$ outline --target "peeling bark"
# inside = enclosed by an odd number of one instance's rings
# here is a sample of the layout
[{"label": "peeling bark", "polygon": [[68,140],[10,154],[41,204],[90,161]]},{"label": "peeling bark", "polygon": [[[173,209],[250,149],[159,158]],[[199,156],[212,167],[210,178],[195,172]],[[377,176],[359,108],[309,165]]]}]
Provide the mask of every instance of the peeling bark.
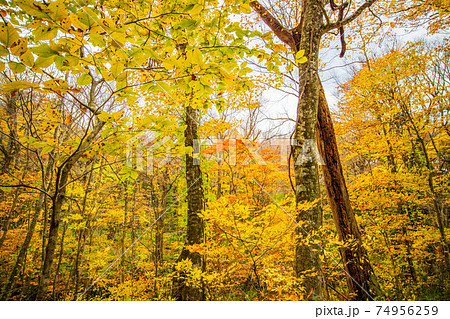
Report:
[{"label": "peeling bark", "polygon": [[362,244],[361,232],[360,232],[351,206],[340,160],[334,129],[324,91],[320,83],[320,92],[318,114],[318,123],[317,138],[319,151],[325,163],[322,167],[323,174],[329,202],[332,210],[334,222],[339,239],[342,243],[340,250],[343,262],[343,266],[346,272],[347,283],[350,292],[355,294],[353,299],[358,300],[362,300],[371,299],[371,287],[377,285],[373,275],[373,270],[368,259],[367,253]]}]

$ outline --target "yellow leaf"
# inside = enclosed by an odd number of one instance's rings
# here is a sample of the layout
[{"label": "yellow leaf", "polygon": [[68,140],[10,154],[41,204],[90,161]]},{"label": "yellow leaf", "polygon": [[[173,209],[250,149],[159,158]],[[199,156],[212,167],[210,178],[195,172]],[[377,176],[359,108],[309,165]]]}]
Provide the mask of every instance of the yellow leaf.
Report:
[{"label": "yellow leaf", "polygon": [[4,83],[2,86],[2,92],[8,93],[20,90],[21,89],[34,88],[38,87],[38,84],[25,81],[13,81],[15,82]]},{"label": "yellow leaf", "polygon": [[33,31],[33,35],[35,35],[35,40],[39,41],[44,40],[51,40],[55,38],[57,34],[57,29],[54,28],[49,26],[43,25],[44,26],[40,26],[34,30]]},{"label": "yellow leaf", "polygon": [[20,59],[23,64],[27,66],[32,67],[34,63],[34,57],[30,50],[27,50],[25,53],[20,56]]},{"label": "yellow leaf", "polygon": [[20,56],[22,55],[28,50],[27,45],[27,39],[23,38],[20,38],[12,44],[10,48],[10,50],[13,55]]},{"label": "yellow leaf", "polygon": [[120,75],[123,72],[124,68],[124,64],[121,62],[119,61],[115,63],[112,63],[111,68],[110,70],[113,76],[116,77]]},{"label": "yellow leaf", "polygon": [[9,23],[8,25],[1,24],[0,27],[0,42],[4,44],[7,48],[11,47],[11,45],[19,39],[19,35],[16,29]]},{"label": "yellow leaf", "polygon": [[67,12],[66,8],[64,4],[64,0],[59,0],[54,2],[53,3],[52,1],[48,7],[49,12],[49,16],[55,21],[59,21],[63,19],[63,18],[67,16]]},{"label": "yellow leaf", "polygon": [[201,4],[197,4],[190,10],[190,14],[193,15],[197,15],[202,11],[203,7]]},{"label": "yellow leaf", "polygon": [[305,51],[303,50],[299,50],[299,51],[295,53],[295,59],[297,63],[301,63],[299,61],[303,56],[304,58],[304,55]]},{"label": "yellow leaf", "polygon": [[9,55],[9,51],[4,47],[0,45],[0,56],[5,56]]}]

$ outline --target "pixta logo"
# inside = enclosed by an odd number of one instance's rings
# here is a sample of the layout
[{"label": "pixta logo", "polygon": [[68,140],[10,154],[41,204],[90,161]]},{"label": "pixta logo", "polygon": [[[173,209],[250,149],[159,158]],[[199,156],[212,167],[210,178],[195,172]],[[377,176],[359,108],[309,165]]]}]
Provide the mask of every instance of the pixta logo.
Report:
[{"label": "pixta logo", "polygon": [[[289,162],[296,166],[301,166],[310,163],[321,165],[325,165],[323,160],[320,154],[315,140],[307,139],[300,143],[295,140],[287,139],[274,139],[268,142],[263,143],[259,143],[246,139],[240,139],[231,138],[227,139],[195,139],[191,148],[186,148],[186,154],[177,154],[192,156],[194,165],[200,165],[201,160],[215,161],[219,163],[224,162],[231,166],[256,164],[257,165],[268,165],[269,162],[278,162],[279,165],[284,166]],[[138,171],[151,174],[155,168],[161,167],[171,162],[175,157],[174,148],[181,149],[179,143],[159,133],[147,131],[137,134],[126,142],[126,162],[127,166],[134,168]],[[297,146],[296,152],[292,151]]]},{"label": "pixta logo", "polygon": [[127,140],[126,145],[126,165],[129,167],[134,167],[137,171],[151,174],[153,172],[155,164],[159,167],[169,163],[171,161],[172,147],[173,143],[169,143],[170,137],[164,136],[160,133],[148,131],[144,131]]}]

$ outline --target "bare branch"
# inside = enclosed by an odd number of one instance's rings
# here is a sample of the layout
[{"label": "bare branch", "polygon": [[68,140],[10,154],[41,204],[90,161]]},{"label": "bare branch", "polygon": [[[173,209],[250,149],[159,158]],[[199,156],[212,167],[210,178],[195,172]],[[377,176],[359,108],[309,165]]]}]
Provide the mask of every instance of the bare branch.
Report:
[{"label": "bare branch", "polygon": [[328,24],[323,27],[322,32],[325,33],[331,30],[343,27],[344,26],[356,19],[359,15],[361,15],[364,10],[371,7],[377,0],[368,0],[363,4],[349,16],[343,20]]},{"label": "bare branch", "polygon": [[257,1],[250,1],[250,5],[261,18],[265,23],[275,34],[280,40],[290,46],[293,51],[296,51],[296,47],[294,38],[291,30],[284,28],[278,20],[262,5]]}]

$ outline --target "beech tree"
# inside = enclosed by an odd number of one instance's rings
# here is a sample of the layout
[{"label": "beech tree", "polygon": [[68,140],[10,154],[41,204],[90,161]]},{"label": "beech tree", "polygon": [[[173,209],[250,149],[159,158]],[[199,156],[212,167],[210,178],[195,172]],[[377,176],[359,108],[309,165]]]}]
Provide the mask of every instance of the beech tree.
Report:
[{"label": "beech tree", "polygon": [[[338,29],[342,46],[341,57],[345,54],[346,46],[343,27],[352,22],[366,9],[376,2],[376,0],[365,1],[351,12],[347,1],[337,5],[334,0],[328,1],[302,0],[299,8],[295,8],[300,14],[296,25],[292,29],[282,25],[277,18],[258,1],[251,1],[250,4],[255,11],[281,41],[288,46],[295,55],[299,52],[308,59],[306,63],[299,65],[299,97],[294,138],[296,142],[292,152],[295,165],[296,203],[312,202],[320,198],[318,163],[313,161],[305,161],[298,163],[305,141],[315,140],[317,127],[321,145],[320,149],[325,161],[323,169],[329,200],[331,204],[336,227],[340,238],[343,242],[341,253],[350,290],[355,293],[357,299],[371,299],[370,292],[374,285],[373,273],[366,253],[362,245],[360,233],[350,205],[337,149],[333,128],[318,72],[319,53],[322,36],[326,33]],[[300,239],[295,252],[295,267],[297,276],[308,275],[305,283],[312,300],[323,300],[323,291],[318,248],[309,237],[321,227],[322,214],[319,207],[314,207],[306,211],[300,211],[295,218],[302,226],[297,229]],[[335,22],[330,17],[334,12],[338,12]],[[349,244],[354,240],[356,248],[352,251]],[[314,153],[309,149],[309,157],[314,159]],[[308,240],[312,244],[305,244]]]}]

